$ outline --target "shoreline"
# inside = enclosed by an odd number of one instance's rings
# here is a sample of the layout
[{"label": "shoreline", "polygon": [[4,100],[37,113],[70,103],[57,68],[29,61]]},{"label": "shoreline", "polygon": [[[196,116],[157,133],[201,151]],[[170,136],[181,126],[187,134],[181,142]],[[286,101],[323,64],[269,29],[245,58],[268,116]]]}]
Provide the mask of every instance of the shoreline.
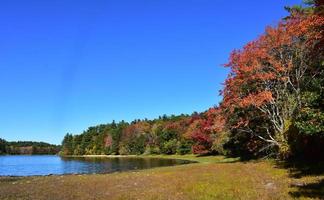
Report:
[{"label": "shoreline", "polygon": [[113,158],[128,157],[137,157],[137,155],[59,155],[57,156],[64,157],[72,157],[70,158],[76,157],[74,158],[81,157],[88,157],[92,158],[90,157],[94,158],[98,157],[98,158],[102,157]]},{"label": "shoreline", "polygon": [[168,155],[164,154],[150,154],[146,155],[75,155],[63,156],[59,155],[60,157],[73,158],[129,158],[149,158],[170,159],[176,159],[180,160],[193,161],[196,163],[216,163],[214,162],[220,163],[235,162],[240,160],[240,158],[236,157],[228,157],[219,155],[215,155],[201,156],[194,154],[187,154],[183,155],[175,154]]}]

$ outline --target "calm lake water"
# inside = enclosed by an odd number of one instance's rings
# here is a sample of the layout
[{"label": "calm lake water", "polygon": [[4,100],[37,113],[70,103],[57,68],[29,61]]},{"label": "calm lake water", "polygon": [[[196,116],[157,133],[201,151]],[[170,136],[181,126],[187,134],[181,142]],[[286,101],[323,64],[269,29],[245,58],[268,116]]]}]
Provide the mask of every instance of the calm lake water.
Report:
[{"label": "calm lake water", "polygon": [[54,175],[69,174],[81,174],[104,173],[109,173],[119,171],[124,171],[142,169],[165,166],[170,166],[191,163],[191,161],[172,159],[144,158],[121,157],[117,158],[64,158],[62,157],[49,155],[41,156],[31,155],[33,156],[18,155],[20,156],[0,156],[0,176],[22,176],[45,175],[56,174]]}]

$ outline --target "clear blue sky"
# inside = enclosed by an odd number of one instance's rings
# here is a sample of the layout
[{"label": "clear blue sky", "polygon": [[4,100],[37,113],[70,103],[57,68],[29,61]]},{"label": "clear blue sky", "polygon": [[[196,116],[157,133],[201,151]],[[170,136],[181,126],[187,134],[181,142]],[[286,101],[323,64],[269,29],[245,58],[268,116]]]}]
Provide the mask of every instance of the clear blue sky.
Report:
[{"label": "clear blue sky", "polygon": [[218,103],[221,98],[218,93],[227,74],[227,69],[222,68],[221,64],[226,63],[231,50],[237,48],[262,33],[266,25],[274,25],[279,19],[287,14],[283,8],[286,5],[301,4],[299,0],[262,1],[258,0],[241,1],[213,0],[64,0],[51,1],[36,0],[0,0],[0,137],[9,140],[28,140],[43,141],[59,144],[66,133],[79,133],[91,125],[123,120],[130,121],[136,118],[154,118],[164,114],[192,113],[194,111],[203,111]]}]

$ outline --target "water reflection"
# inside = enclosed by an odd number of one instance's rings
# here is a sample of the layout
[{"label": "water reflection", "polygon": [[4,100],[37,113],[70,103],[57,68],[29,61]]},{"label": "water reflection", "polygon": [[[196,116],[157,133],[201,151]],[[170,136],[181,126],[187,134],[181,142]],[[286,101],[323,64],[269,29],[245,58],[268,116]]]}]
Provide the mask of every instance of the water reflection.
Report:
[{"label": "water reflection", "polygon": [[113,172],[143,169],[166,166],[170,166],[191,163],[191,161],[172,159],[148,158],[122,157],[115,157],[111,158],[103,157],[74,157],[42,156],[0,156],[0,176],[29,176],[34,175],[67,174],[82,174],[105,173],[109,173]]}]

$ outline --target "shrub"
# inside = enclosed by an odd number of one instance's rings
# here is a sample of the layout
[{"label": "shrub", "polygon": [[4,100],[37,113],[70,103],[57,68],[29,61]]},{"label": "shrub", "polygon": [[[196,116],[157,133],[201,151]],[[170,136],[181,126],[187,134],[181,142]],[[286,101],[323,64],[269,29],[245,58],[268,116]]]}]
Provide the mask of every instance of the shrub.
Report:
[{"label": "shrub", "polygon": [[164,143],[163,146],[162,150],[160,151],[164,154],[175,154],[177,149],[177,140],[175,139],[171,140],[170,140]]},{"label": "shrub", "polygon": [[161,153],[160,148],[156,146],[151,146],[147,145],[145,149],[144,155],[145,153],[145,155],[160,154]]},{"label": "shrub", "polygon": [[179,141],[177,144],[177,146],[176,153],[182,155],[187,154],[191,152],[191,146],[192,144],[188,141]]}]

